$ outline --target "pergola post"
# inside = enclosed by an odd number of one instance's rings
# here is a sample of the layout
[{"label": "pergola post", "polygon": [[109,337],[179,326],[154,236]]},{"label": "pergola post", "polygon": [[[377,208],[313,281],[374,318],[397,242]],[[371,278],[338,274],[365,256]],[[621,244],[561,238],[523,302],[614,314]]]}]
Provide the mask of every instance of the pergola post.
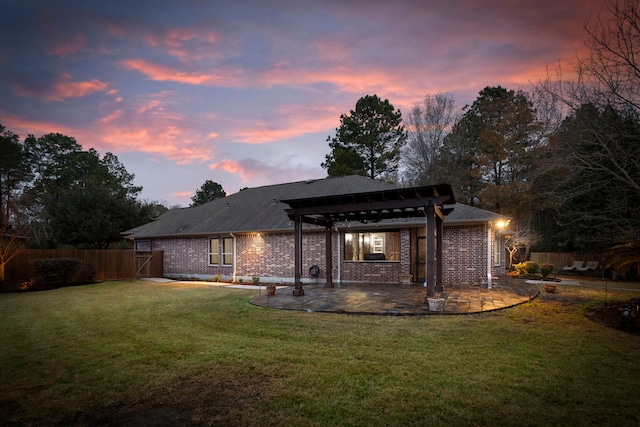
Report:
[{"label": "pergola post", "polygon": [[326,226],[325,233],[326,249],[325,247],[326,259],[326,279],[325,288],[333,288],[332,269],[333,269],[332,264],[332,228],[331,230],[332,223],[331,222]]},{"label": "pergola post", "polygon": [[436,292],[443,292],[443,254],[442,256],[443,248],[443,220],[438,214],[435,219],[436,227],[436,241],[437,245],[436,253],[437,265],[436,288]]},{"label": "pergola post", "polygon": [[437,269],[435,243],[436,243],[435,234],[435,207],[432,201],[430,200],[428,205],[425,206],[426,224],[426,259],[425,284],[427,297],[431,296],[435,293],[437,276],[436,271]]},{"label": "pergola post", "polygon": [[302,263],[302,219],[300,215],[294,215],[294,238],[295,254],[294,269],[295,267],[294,276],[294,285],[293,296],[304,296],[304,290],[302,287],[301,279]]}]

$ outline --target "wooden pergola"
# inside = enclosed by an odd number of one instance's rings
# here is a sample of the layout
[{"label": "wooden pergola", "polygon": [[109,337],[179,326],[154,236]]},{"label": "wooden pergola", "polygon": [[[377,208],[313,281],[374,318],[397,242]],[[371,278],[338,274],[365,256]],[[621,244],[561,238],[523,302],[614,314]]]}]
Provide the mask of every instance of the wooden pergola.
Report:
[{"label": "wooden pergola", "polygon": [[306,223],[324,227],[326,244],[326,287],[333,287],[332,268],[332,228],[334,224],[342,222],[356,222],[367,223],[396,218],[425,217],[426,227],[426,269],[425,286],[429,297],[436,291],[442,292],[442,233],[444,217],[451,212],[452,208],[445,209],[443,205],[451,205],[456,203],[450,184],[394,189],[379,191],[285,200],[281,201],[291,207],[285,211],[294,223],[295,255],[295,284],[293,295],[300,296],[305,294],[301,283],[302,269],[302,224]]}]

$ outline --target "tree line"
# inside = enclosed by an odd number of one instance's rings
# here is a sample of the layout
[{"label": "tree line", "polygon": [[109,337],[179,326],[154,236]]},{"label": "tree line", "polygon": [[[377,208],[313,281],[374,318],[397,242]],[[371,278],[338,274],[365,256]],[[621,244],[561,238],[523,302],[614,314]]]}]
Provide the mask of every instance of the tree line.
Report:
[{"label": "tree line", "polygon": [[[72,137],[56,133],[50,133],[37,138],[29,134],[22,142],[19,136],[0,124],[0,282],[4,281],[4,266],[15,254],[18,248],[24,246],[41,249],[49,249],[69,247],[80,248],[106,249],[124,244],[121,232],[148,223],[169,209],[164,202],[140,200],[141,187],[134,185],[134,175],[128,172],[117,156],[109,152],[102,155],[92,148],[86,150]],[[192,198],[192,207],[226,195],[220,184],[207,180]]]},{"label": "tree line", "polygon": [[640,241],[640,64],[636,59],[640,53],[640,20],[638,0],[620,0],[609,3],[610,18],[600,18],[594,23],[584,25],[590,54],[578,62],[576,81],[563,81],[560,66],[554,79],[550,76],[534,85],[530,91],[508,89],[500,86],[482,88],[474,102],[459,109],[450,93],[429,94],[404,117],[388,100],[382,100],[376,95],[368,95],[358,100],[355,109],[340,117],[340,125],[328,140],[331,151],[322,164],[330,177],[352,173],[406,185],[451,184],[458,202],[497,212],[512,217],[511,229],[524,245],[534,244],[538,250],[585,250],[598,251],[616,244]]},{"label": "tree line", "polygon": [[86,150],[72,137],[56,133],[50,133],[37,138],[30,134],[21,142],[19,136],[0,124],[0,221],[0,282],[4,281],[4,266],[14,256],[17,248],[24,246],[45,249],[64,247],[105,249],[123,242],[121,232],[148,222],[168,209],[159,203],[139,200],[138,196],[142,188],[133,184],[134,178],[114,154],[108,153],[102,156],[93,148]]}]

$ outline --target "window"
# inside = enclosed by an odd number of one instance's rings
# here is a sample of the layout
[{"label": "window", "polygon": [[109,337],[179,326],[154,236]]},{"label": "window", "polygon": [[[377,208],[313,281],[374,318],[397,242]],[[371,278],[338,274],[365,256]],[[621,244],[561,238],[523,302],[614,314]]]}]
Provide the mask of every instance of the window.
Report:
[{"label": "window", "polygon": [[398,261],[400,258],[400,232],[377,232],[373,233],[365,232],[354,232],[352,233],[345,233],[345,244],[344,259],[355,261],[378,261],[385,260]]},{"label": "window", "polygon": [[494,236],[493,260],[494,266],[500,266],[502,262],[502,254],[504,250],[504,244],[502,235],[496,233]]},{"label": "window", "polygon": [[147,240],[139,241],[135,240],[135,250],[138,251],[151,251],[152,249],[151,241],[145,241]]},{"label": "window", "polygon": [[220,264],[219,263],[219,245],[220,239],[218,238],[213,238],[210,240],[209,251],[209,264],[214,265]]},{"label": "window", "polygon": [[222,261],[222,265],[233,265],[233,237],[223,237],[221,238],[217,237],[215,238],[211,238],[209,244],[209,265],[220,265],[220,261]]},{"label": "window", "polygon": [[233,265],[233,238],[229,237],[226,237],[222,239],[223,245],[222,243],[223,253],[223,265]]}]

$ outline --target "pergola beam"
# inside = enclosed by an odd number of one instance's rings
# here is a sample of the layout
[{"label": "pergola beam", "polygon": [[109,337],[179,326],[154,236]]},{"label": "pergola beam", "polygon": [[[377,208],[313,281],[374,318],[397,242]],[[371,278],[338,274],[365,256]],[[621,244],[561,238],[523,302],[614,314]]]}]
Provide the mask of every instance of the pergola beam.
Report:
[{"label": "pergola beam", "polygon": [[290,209],[285,209],[290,219],[294,220],[295,250],[295,287],[293,293],[297,296],[304,295],[301,279],[302,273],[302,223],[325,227],[326,286],[333,287],[332,268],[332,245],[331,228],[335,222],[348,221],[358,221],[365,222],[387,219],[426,216],[426,256],[427,254],[425,283],[428,297],[437,290],[442,292],[442,224],[444,217],[453,209],[442,209],[443,204],[455,204],[455,199],[449,184],[430,187],[421,187],[342,195],[301,199],[283,200],[282,202],[289,204]]}]

